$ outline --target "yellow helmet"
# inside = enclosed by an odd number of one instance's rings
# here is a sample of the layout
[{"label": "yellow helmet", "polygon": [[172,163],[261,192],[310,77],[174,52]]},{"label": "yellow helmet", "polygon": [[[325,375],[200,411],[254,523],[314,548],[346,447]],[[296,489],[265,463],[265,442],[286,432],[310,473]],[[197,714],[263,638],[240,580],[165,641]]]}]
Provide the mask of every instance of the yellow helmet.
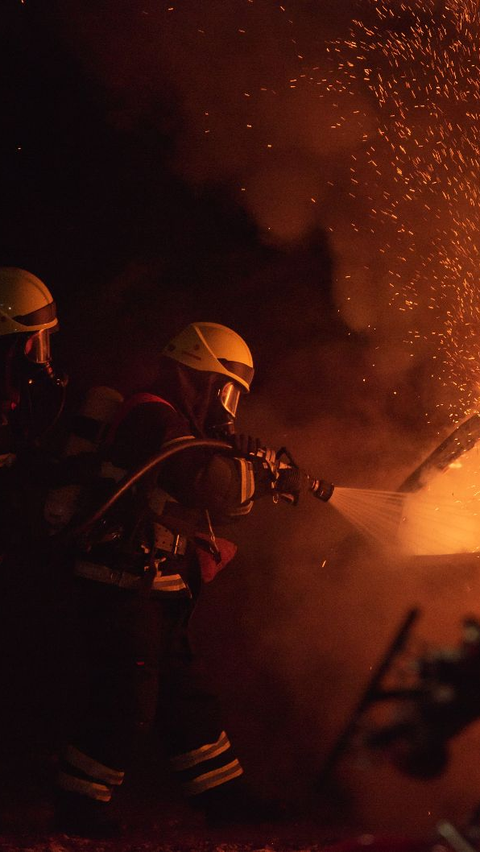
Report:
[{"label": "yellow helmet", "polygon": [[198,322],[189,325],[167,344],[163,354],[195,370],[220,374],[224,375],[242,386],[243,390],[249,392],[254,373],[253,360],[250,350],[244,340],[233,330],[220,324],[208,322]]},{"label": "yellow helmet", "polygon": [[0,267],[0,336],[21,333],[31,334],[48,329],[54,329],[57,325],[56,307],[52,295],[44,283],[33,274],[23,269],[12,267]]}]

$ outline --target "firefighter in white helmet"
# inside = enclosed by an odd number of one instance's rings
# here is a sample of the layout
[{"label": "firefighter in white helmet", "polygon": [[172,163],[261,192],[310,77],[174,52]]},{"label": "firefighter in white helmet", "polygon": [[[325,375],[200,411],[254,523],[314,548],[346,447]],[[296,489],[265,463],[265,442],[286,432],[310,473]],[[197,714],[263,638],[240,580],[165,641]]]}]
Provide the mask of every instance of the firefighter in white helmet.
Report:
[{"label": "firefighter in white helmet", "polygon": [[[203,582],[209,582],[234,557],[236,546],[216,534],[219,524],[228,523],[249,513],[256,499],[272,492],[272,471],[266,463],[252,454],[261,442],[235,435],[234,427],[239,399],[249,391],[254,372],[252,354],[243,339],[231,329],[212,322],[192,323],[168,343],[163,353],[160,376],[151,390],[126,401],[116,417],[102,451],[103,491],[163,449],[185,439],[231,435],[232,453],[193,447],[170,458],[153,478],[125,496],[99,532],[92,533],[77,556],[75,567],[79,631],[88,655],[89,685],[79,726],[72,734],[60,768],[57,820],[60,828],[90,836],[108,834],[118,828],[109,818],[108,805],[116,788],[122,783],[136,734],[152,725],[160,690],[161,723],[173,768],[188,798],[215,818],[265,814],[262,809],[251,812],[252,801],[241,778],[243,770],[220,720],[217,704],[199,676],[187,635],[188,618]],[[284,480],[280,490],[296,492],[297,485]]]}]

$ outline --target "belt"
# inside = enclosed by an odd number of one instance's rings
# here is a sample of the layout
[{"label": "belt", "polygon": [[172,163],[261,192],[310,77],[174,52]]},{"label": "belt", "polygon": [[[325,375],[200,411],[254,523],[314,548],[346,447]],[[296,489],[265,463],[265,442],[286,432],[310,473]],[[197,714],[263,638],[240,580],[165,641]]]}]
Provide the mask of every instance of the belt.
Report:
[{"label": "belt", "polygon": [[[98,582],[106,584],[114,585],[120,588],[138,590],[144,578],[125,571],[123,572],[113,570],[107,566],[95,563],[80,560],[75,563],[74,571],[75,575]],[[151,586],[152,591],[165,592],[177,592],[185,590],[188,591],[188,587],[179,574],[169,574],[163,575],[158,571]]]}]

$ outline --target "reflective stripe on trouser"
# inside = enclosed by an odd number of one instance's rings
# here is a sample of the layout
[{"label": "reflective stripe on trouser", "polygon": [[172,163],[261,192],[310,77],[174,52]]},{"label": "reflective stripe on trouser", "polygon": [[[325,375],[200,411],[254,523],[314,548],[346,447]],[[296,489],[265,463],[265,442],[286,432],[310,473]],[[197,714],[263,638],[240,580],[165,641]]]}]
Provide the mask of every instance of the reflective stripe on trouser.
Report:
[{"label": "reflective stripe on trouser", "polygon": [[233,755],[231,745],[227,735],[223,730],[216,742],[205,744],[171,758],[171,764],[174,770],[179,774],[185,794],[189,796],[194,796],[230,781],[244,773],[243,769],[238,760]]},{"label": "reflective stripe on trouser", "polygon": [[124,772],[109,767],[97,761],[92,757],[86,754],[70,744],[65,752],[63,766],[58,776],[58,784],[61,789],[91,798],[99,801],[108,802],[112,799],[112,787],[121,785],[124,779]]}]

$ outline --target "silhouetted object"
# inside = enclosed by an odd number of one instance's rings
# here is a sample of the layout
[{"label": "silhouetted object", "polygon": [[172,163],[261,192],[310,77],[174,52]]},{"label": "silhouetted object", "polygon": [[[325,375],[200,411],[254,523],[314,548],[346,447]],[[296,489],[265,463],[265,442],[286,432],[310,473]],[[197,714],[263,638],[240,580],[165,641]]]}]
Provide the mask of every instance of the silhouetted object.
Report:
[{"label": "silhouetted object", "polygon": [[394,721],[371,732],[365,743],[371,748],[385,751],[398,769],[408,775],[423,778],[432,778],[442,774],[448,763],[448,742],[480,716],[480,622],[471,616],[463,619],[461,640],[457,646],[430,650],[423,656],[415,660],[416,681],[412,688],[399,695]]},{"label": "silhouetted object", "polygon": [[322,789],[329,783],[339,761],[351,745],[353,738],[357,735],[360,724],[365,714],[375,702],[389,700],[398,696],[403,697],[404,690],[395,691],[382,689],[382,683],[392,664],[403,650],[410,635],[411,630],[419,615],[419,610],[416,608],[409,611],[371,677],[364,691],[345,726],[338,737],[326,758],[318,778],[318,784]]},{"label": "silhouetted object", "polygon": [[[463,620],[461,640],[457,646],[429,650],[423,656],[409,659],[408,665],[411,683],[406,687],[402,678],[397,686],[384,685],[392,679],[392,671],[400,654],[404,651],[419,612],[415,608],[407,614],[391,644],[379,664],[347,724],[328,756],[320,775],[321,784],[326,785],[341,758],[360,733],[360,746],[384,755],[399,771],[412,777],[424,779],[435,778],[444,772],[448,763],[448,743],[480,715],[480,622],[471,616]],[[380,725],[367,716],[378,703],[393,704],[392,721]]]}]

